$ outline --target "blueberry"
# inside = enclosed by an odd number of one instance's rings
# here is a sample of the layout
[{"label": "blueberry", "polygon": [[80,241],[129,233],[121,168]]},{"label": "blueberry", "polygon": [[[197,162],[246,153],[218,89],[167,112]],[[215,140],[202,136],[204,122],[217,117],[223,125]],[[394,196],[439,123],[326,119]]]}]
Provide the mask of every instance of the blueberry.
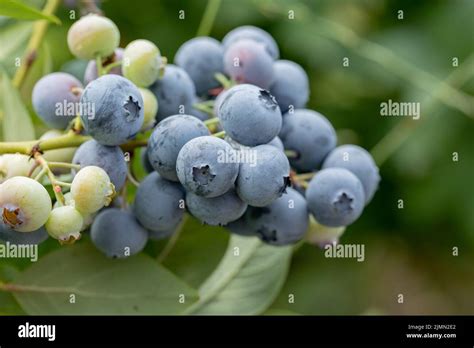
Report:
[{"label": "blueberry", "polygon": [[160,121],[169,116],[177,114],[183,114],[188,112],[195,100],[196,90],[193,82],[185,70],[172,64],[168,64],[165,69],[164,76],[156,81],[150,88],[150,89],[155,95],[158,101],[159,107],[157,115],[158,121]]},{"label": "blueberry", "polygon": [[188,114],[193,116],[197,118],[202,121],[204,121],[210,118],[211,116],[207,113],[200,110],[194,107],[194,104],[202,102],[203,101],[196,97],[192,103],[191,105],[192,105],[190,109],[188,106],[187,112]]},{"label": "blueberry", "polygon": [[201,136],[209,135],[210,133],[206,125],[195,117],[187,115],[174,115],[163,120],[158,124],[149,139],[147,150],[150,163],[163,178],[174,181],[179,181],[176,172],[176,161],[180,150],[189,140]]},{"label": "blueberry", "polygon": [[102,211],[95,219],[91,228],[91,238],[94,245],[108,257],[119,258],[124,258],[138,253],[143,250],[148,239],[148,234],[146,230],[140,226],[133,215],[129,212],[114,208]]},{"label": "blueberry", "polygon": [[287,245],[296,243],[303,238],[308,228],[309,220],[309,216],[306,201],[302,195],[292,188],[288,188],[286,193],[269,205],[265,207],[253,207],[249,206],[243,217],[235,222],[229,224],[229,229],[234,233],[251,236],[256,235],[264,242],[273,245]]},{"label": "blueberry", "polygon": [[354,222],[362,213],[365,203],[365,196],[362,184],[358,178],[348,170],[341,168],[328,168],[320,171],[313,177],[309,184],[306,194],[309,209],[319,223],[326,226],[332,227],[347,226]]},{"label": "blueberry", "polygon": [[129,79],[135,84],[140,87],[147,87],[154,83],[158,79],[163,62],[159,49],[155,44],[147,40],[140,39],[130,42],[125,48],[123,56],[124,62],[122,69],[124,76]]},{"label": "blueberry", "polygon": [[280,132],[282,124],[282,116],[279,108],[273,96],[268,91],[252,85],[246,84],[233,87],[226,92],[225,97],[220,103],[218,111],[218,117],[220,118],[221,124],[227,135],[243,145],[254,146],[268,143]]},{"label": "blueberry", "polygon": [[30,178],[20,176],[16,176],[7,180],[0,185],[0,220],[16,231],[21,232],[32,232],[41,228],[46,222],[51,212],[52,204],[48,191],[38,182]]},{"label": "blueberry", "polygon": [[309,98],[309,80],[307,75],[303,68],[294,62],[286,60],[279,60],[274,63],[274,81],[270,87],[270,91],[275,97],[281,109],[282,113],[286,113],[291,106],[293,110],[299,108],[304,108]]},{"label": "blueberry", "polygon": [[144,106],[144,121],[141,130],[143,132],[148,130],[153,127],[156,121],[156,116],[158,109],[158,102],[155,96],[149,89],[143,88],[139,88],[143,100]]},{"label": "blueberry", "polygon": [[66,73],[58,72],[49,74],[41,78],[35,85],[32,92],[32,104],[35,111],[40,118],[51,128],[64,129],[76,116],[76,112],[69,112],[69,110],[73,110],[79,105],[80,97],[80,93],[74,89],[79,89],[83,87],[81,82],[73,76]]},{"label": "blueberry", "polygon": [[67,40],[68,46],[72,54],[81,59],[93,59],[97,56],[106,57],[110,56],[119,45],[120,35],[118,28],[111,20],[105,17],[94,14],[90,14],[80,18],[70,27],[67,36]]},{"label": "blueberry", "polygon": [[153,172],[144,179],[137,190],[133,210],[136,217],[142,226],[151,231],[164,231],[175,227],[183,217],[184,209],[184,194],[179,184],[166,180],[157,173]]},{"label": "blueberry", "polygon": [[263,44],[250,40],[243,39],[237,41],[229,46],[225,51],[224,56],[224,70],[230,77],[239,83],[247,83],[256,85],[262,88],[268,89],[274,80],[273,58],[266,52]]},{"label": "blueberry", "polygon": [[235,28],[226,34],[228,35],[223,38],[222,43],[224,48],[228,48],[231,44],[239,40],[244,39],[250,39],[258,42],[263,44],[266,50],[270,56],[274,59],[279,59],[279,50],[276,42],[271,35],[267,32],[257,27],[248,25]]},{"label": "blueberry", "polygon": [[292,150],[296,152],[296,158],[290,158],[290,163],[296,170],[304,172],[307,171],[312,171],[319,168],[326,155],[336,146],[337,139],[335,131],[330,122],[322,115],[314,111],[306,109],[298,109],[291,113],[285,114],[283,118],[283,125],[279,136],[283,143],[286,150]]},{"label": "blueberry", "polygon": [[154,231],[148,230],[148,235],[149,239],[154,240],[161,240],[169,237],[175,233],[176,229],[177,226],[166,230],[160,231]]},{"label": "blueberry", "polygon": [[196,37],[186,42],[180,47],[176,53],[174,61],[176,65],[184,69],[189,74],[195,85],[198,96],[208,95],[209,90],[220,86],[219,82],[215,79],[215,73],[223,73],[223,50],[219,41],[209,37]]},{"label": "blueberry", "polygon": [[135,85],[128,80],[118,75],[104,75],[88,84],[82,95],[81,100],[82,108],[81,119],[85,129],[95,140],[104,145],[119,145],[126,142],[135,136],[142,126],[144,119],[144,113],[143,100],[139,90]]},{"label": "blueberry", "polygon": [[242,201],[237,195],[232,189],[220,196],[212,198],[207,198],[197,195],[191,191],[186,194],[186,204],[188,209],[192,215],[204,223],[211,225],[218,225],[222,226],[238,219],[244,214],[247,208],[247,204]]},{"label": "blueberry", "polygon": [[204,197],[216,197],[223,194],[232,188],[237,177],[239,168],[239,164],[235,162],[226,161],[226,155],[234,153],[232,147],[225,141],[216,137],[210,136],[202,136],[191,140],[182,147],[178,155],[176,169],[179,180],[186,189]]},{"label": "blueberry", "polygon": [[366,204],[371,200],[376,190],[377,190],[380,179],[378,167],[369,152],[359,146],[353,145],[342,145],[331,151],[324,161],[322,168],[328,168],[335,167],[344,168],[350,171],[355,175],[356,175],[363,185],[366,199]]},{"label": "blueberry", "polygon": [[[87,66],[83,75],[83,80],[85,85],[98,78],[98,74],[96,62],[95,60],[90,60]],[[113,56],[109,58],[106,64],[109,64],[123,59],[123,48],[117,48],[114,52]],[[122,76],[122,66],[118,66],[111,69],[108,73]]]},{"label": "blueberry", "polygon": [[48,238],[48,234],[43,226],[38,229],[38,230],[26,233],[22,232],[18,232],[12,229],[6,225],[0,220],[0,241],[8,242],[12,244],[19,244],[24,245],[31,244],[35,245],[39,244],[43,242]]},{"label": "blueberry", "polygon": [[106,146],[101,144],[94,140],[89,140],[81,145],[76,152],[73,159],[72,163],[81,165],[81,167],[94,166],[100,167],[106,172],[115,188],[118,192],[124,185],[127,175],[127,165],[122,150],[117,146]]},{"label": "blueberry", "polygon": [[154,171],[155,170],[151,164],[148,157],[148,153],[147,148],[143,148],[141,151],[140,155],[141,159],[141,163],[146,173],[148,174]]},{"label": "blueberry", "polygon": [[283,152],[284,151],[284,147],[283,143],[279,137],[278,136],[274,138],[274,139],[267,143],[267,145],[270,145],[275,147],[281,151]]},{"label": "blueberry", "polygon": [[80,212],[71,205],[57,206],[52,210],[48,219],[45,225],[46,230],[51,237],[60,241],[60,243],[68,243],[73,242],[79,239],[81,235],[80,232],[84,224],[84,220]]},{"label": "blueberry", "polygon": [[290,166],[287,158],[283,152],[271,145],[261,145],[250,149],[255,152],[254,161],[246,161],[241,163],[236,184],[238,195],[242,200],[250,205],[260,207],[267,206],[283,194],[290,183]]}]

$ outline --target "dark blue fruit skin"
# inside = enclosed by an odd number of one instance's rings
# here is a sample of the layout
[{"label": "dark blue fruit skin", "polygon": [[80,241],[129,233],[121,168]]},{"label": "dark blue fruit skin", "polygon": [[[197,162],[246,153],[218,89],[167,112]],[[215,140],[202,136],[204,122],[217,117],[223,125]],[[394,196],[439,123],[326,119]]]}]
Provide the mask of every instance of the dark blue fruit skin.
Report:
[{"label": "dark blue fruit skin", "polygon": [[127,175],[127,164],[125,160],[123,151],[117,146],[105,146],[92,139],[82,144],[77,150],[73,158],[73,163],[81,165],[81,167],[92,166],[97,166],[105,170],[115,187],[116,191],[119,191],[124,185]]},{"label": "dark blue fruit skin", "polygon": [[[117,258],[124,258],[138,253],[144,249],[148,239],[148,233],[136,220],[132,213],[115,208],[111,208],[100,212],[96,217],[91,227],[91,239],[94,245],[108,257]],[[126,254],[126,248],[129,250],[129,254]]]},{"label": "dark blue fruit skin", "polygon": [[379,170],[372,157],[365,149],[355,145],[343,145],[336,148],[330,152],[324,161],[322,168],[328,168],[335,167],[344,168],[350,171],[355,175],[356,175],[363,185],[366,199],[366,204],[372,199],[378,187],[380,180]]},{"label": "dark blue fruit skin", "polygon": [[250,39],[258,42],[264,44],[266,50],[270,56],[274,59],[279,59],[279,51],[277,43],[269,33],[257,27],[248,25],[235,28],[226,34],[228,35],[223,38],[222,43],[225,49],[229,47],[233,43],[239,40],[244,39]]},{"label": "dark blue fruit skin", "polygon": [[215,78],[215,73],[223,73],[223,49],[219,41],[209,37],[196,37],[184,43],[177,51],[174,61],[176,65],[184,69],[189,75],[193,81],[195,86],[197,95],[204,96],[208,95],[210,89],[219,87],[220,83]]},{"label": "dark blue fruit skin", "polygon": [[182,113],[184,114],[188,113],[192,106],[195,99],[196,92],[194,84],[187,72],[183,69],[171,64],[166,65],[164,76],[158,80],[152,85],[149,88],[157,98],[159,106],[157,116],[157,120],[160,121],[169,116]]},{"label": "dark blue fruit skin", "polygon": [[283,143],[279,137],[278,136],[274,138],[274,139],[267,143],[267,145],[270,145],[275,147],[281,151],[283,152],[284,151],[284,147]]},{"label": "dark blue fruit skin", "polygon": [[[87,65],[83,75],[83,80],[85,85],[98,78],[97,66],[95,60],[91,60]],[[121,48],[117,48],[114,53],[113,62],[119,61],[123,59],[123,51],[125,51]],[[107,73],[110,74],[114,74],[122,76],[122,70],[121,66],[118,66],[113,68]]]},{"label": "dark blue fruit skin", "polygon": [[265,89],[269,88],[274,80],[273,58],[266,52],[263,44],[250,40],[239,40],[232,44],[225,50],[224,57],[224,70],[231,78],[239,83],[247,83],[255,85]]},{"label": "dark blue fruit skin", "polygon": [[174,228],[179,223],[183,216],[184,212],[184,207],[180,207],[184,200],[184,193],[179,184],[166,180],[160,176],[157,172],[153,172],[146,177],[141,183],[137,190],[133,207],[133,211],[140,224],[147,229],[153,231],[162,231]]},{"label": "dark blue fruit skin", "polygon": [[142,97],[137,87],[130,81],[118,75],[104,75],[89,83],[82,94],[81,101],[82,105],[95,105],[95,117],[89,117],[84,111],[81,115],[82,122],[87,133],[100,143],[108,146],[120,145],[130,140],[139,132],[144,120],[144,110]]},{"label": "dark blue fruit skin", "polygon": [[227,163],[221,159],[225,153],[232,153],[233,149],[228,143],[223,140],[213,136],[203,136],[191,140],[183,146],[178,155],[176,167],[178,177],[180,182],[186,189],[204,197],[216,197],[223,194],[233,187],[238,174],[239,167],[239,163]]},{"label": "dark blue fruit skin", "polygon": [[140,155],[141,163],[143,167],[143,168],[147,174],[151,173],[155,170],[151,164],[148,158],[148,155],[147,148],[142,148]]},{"label": "dark blue fruit skin", "polygon": [[35,245],[40,244],[48,238],[48,234],[44,227],[32,232],[19,232],[15,231],[0,221],[0,241],[8,242],[12,244],[20,245]]},{"label": "dark blue fruit skin", "polygon": [[286,113],[289,109],[291,104],[293,110],[305,107],[306,104],[309,98],[309,80],[307,75],[303,68],[294,62],[286,60],[279,60],[274,63],[274,79],[272,84],[270,87],[270,93],[274,95],[280,107],[282,113]]},{"label": "dark blue fruit skin", "polygon": [[242,200],[252,206],[261,207],[267,206],[283,194],[290,183],[290,167],[288,159],[283,152],[271,145],[260,145],[249,150],[256,152],[256,163],[241,163],[239,170],[239,174],[236,183],[237,193]]},{"label": "dark blue fruit skin", "polygon": [[191,214],[205,224],[223,226],[240,218],[245,212],[247,208],[247,204],[242,201],[237,195],[233,189],[220,196],[212,198],[207,198],[197,195],[192,192],[188,192],[186,195],[186,206]]},{"label": "dark blue fruit skin", "polygon": [[326,226],[333,227],[347,226],[354,222],[361,214],[364,208],[365,202],[365,196],[362,184],[358,178],[348,170],[341,168],[328,168],[320,171],[312,178],[306,191],[306,197],[309,209],[319,223]]},{"label": "dark blue fruit skin", "polygon": [[265,207],[253,207],[249,206],[246,212],[242,218],[228,225],[231,232],[242,235],[253,236],[257,236],[265,243],[278,246],[293,244],[297,242],[303,238],[308,228],[309,220],[309,215],[306,201],[302,195],[292,188],[288,188],[286,193],[269,205]]},{"label": "dark blue fruit skin", "polygon": [[306,109],[297,109],[292,113],[288,113],[283,116],[283,124],[279,136],[283,143],[286,150],[294,150],[297,154],[297,158],[290,158],[290,163],[297,171],[304,172],[312,171],[319,168],[327,154],[336,147],[337,139],[336,132],[329,121],[322,115],[314,111]]},{"label": "dark blue fruit skin", "polygon": [[161,240],[169,237],[175,233],[176,229],[176,227],[161,231],[154,231],[148,230],[148,233],[149,239],[154,240]]},{"label": "dark blue fruit skin", "polygon": [[268,143],[276,137],[281,130],[282,122],[282,116],[279,107],[274,98],[268,91],[252,85],[246,84],[233,87],[227,91],[224,98],[220,103],[218,111],[218,117],[220,118],[221,124],[227,135],[242,145],[250,146],[254,146]]},{"label": "dark blue fruit skin", "polygon": [[32,101],[33,107],[38,116],[51,128],[62,129],[66,128],[71,121],[77,116],[75,115],[57,114],[57,103],[62,104],[66,102],[68,106],[70,102],[75,104],[73,105],[78,105],[80,100],[80,94],[71,90],[74,88],[82,88],[83,86],[79,80],[70,74],[59,72],[55,72],[47,75],[41,78],[35,85],[32,92]]},{"label": "dark blue fruit skin", "polygon": [[176,162],[180,149],[190,140],[200,136],[211,135],[205,124],[194,116],[184,115],[173,115],[161,121],[155,128],[149,139],[147,148],[148,158],[154,169],[165,179],[173,181],[179,181],[176,172]]}]

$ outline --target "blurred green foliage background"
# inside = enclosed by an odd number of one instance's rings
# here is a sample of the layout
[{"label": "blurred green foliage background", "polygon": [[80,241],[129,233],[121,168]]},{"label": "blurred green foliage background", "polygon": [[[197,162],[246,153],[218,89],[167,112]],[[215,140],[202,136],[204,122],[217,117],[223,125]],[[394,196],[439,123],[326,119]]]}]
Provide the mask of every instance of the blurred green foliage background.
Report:
[{"label": "blurred green foliage background", "polygon": [[[317,314],[474,314],[474,115],[473,104],[474,2],[469,0],[382,1],[376,0],[328,0],[310,1],[222,0],[210,35],[220,40],[233,27],[249,24],[258,26],[271,33],[279,44],[282,58],[296,61],[305,68],[311,80],[311,97],[308,107],[326,115],[338,131],[340,143],[355,143],[388,158],[381,165],[381,185],[374,199],[357,222],[346,230],[341,242],[365,244],[365,261],[360,263],[353,259],[326,259],[322,250],[310,245],[302,246],[294,256],[286,284],[271,309],[284,313]],[[100,8],[120,27],[122,48],[131,40],[142,38],[154,41],[170,62],[181,44],[196,35],[207,1],[175,0],[103,0]],[[225,248],[225,237],[195,239],[196,235],[188,231],[181,244],[172,253],[167,265],[194,285],[215,267]],[[61,7],[57,14],[64,24],[50,27],[43,52],[22,92],[26,101],[33,85],[46,65],[40,61],[49,54],[53,70],[59,70],[63,64],[72,58],[66,46],[66,32],[72,21],[67,8]],[[421,102],[421,120],[380,116],[380,103],[388,100]],[[434,97],[440,83],[453,73],[458,74],[455,88],[470,104],[470,112],[464,112],[439,97]],[[192,253],[201,253],[209,262],[198,271],[178,260]],[[2,46],[16,44],[20,51],[23,38],[19,37],[17,43],[2,42]],[[452,67],[453,56],[459,58],[459,67]],[[388,134],[395,142],[379,142]],[[459,153],[459,161],[452,162],[453,151]],[[295,295],[295,303],[288,303],[288,294]],[[342,66],[344,56],[349,58],[349,67]],[[404,209],[398,209],[398,199],[404,200]],[[404,295],[404,303],[397,303],[399,293]],[[294,11],[295,19],[288,19],[288,11]],[[453,256],[453,247],[459,248],[459,256]],[[398,19],[399,10],[403,10],[403,19]],[[159,242],[148,249],[160,248]],[[45,130],[38,124],[38,134]],[[185,18],[179,19],[181,9]]]}]

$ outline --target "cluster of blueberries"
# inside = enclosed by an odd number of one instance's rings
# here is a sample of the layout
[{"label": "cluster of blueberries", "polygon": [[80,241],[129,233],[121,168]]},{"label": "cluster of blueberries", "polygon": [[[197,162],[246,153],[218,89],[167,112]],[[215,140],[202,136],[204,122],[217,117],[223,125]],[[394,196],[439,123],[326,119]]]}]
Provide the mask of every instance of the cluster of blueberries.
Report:
[{"label": "cluster of blueberries", "polygon": [[[75,151],[72,163],[80,165],[65,203],[75,208],[83,218],[74,228],[55,230],[50,216],[46,224],[48,234],[64,242],[90,226],[92,242],[105,254],[112,257],[123,257],[140,252],[148,240],[165,238],[174,233],[186,211],[205,224],[225,226],[234,234],[259,237],[263,242],[274,245],[288,245],[302,240],[307,232],[311,216],[319,224],[328,228],[346,226],[354,222],[374,195],[380,179],[377,166],[368,152],[357,145],[337,145],[336,132],[328,119],[319,113],[305,108],[309,95],[308,77],[302,67],[288,60],[279,60],[279,49],[271,35],[257,27],[243,26],[230,31],[221,42],[209,37],[198,37],[185,42],[175,54],[174,64],[168,64],[156,46],[147,40],[135,40],[124,49],[118,48],[119,38],[118,30],[110,19],[90,14],[73,24],[68,34],[68,44],[75,57],[89,60],[83,79],[85,86],[75,77],[65,72],[47,75],[37,82],[33,92],[33,106],[39,117],[52,128],[64,129],[74,121],[76,115],[57,115],[58,104],[77,104],[84,133],[93,137]],[[149,134],[148,145],[142,152],[142,163],[148,174],[138,187],[131,208],[120,208],[116,198],[108,208],[115,191],[120,191],[126,184],[128,169],[121,146],[136,138],[138,133]],[[0,238],[12,240],[15,226],[5,224],[0,231]],[[89,173],[82,176],[85,183],[75,179],[89,167]],[[0,208],[13,203],[0,199]],[[81,35],[85,31],[98,33],[87,36]],[[42,227],[34,233],[46,235]]]}]

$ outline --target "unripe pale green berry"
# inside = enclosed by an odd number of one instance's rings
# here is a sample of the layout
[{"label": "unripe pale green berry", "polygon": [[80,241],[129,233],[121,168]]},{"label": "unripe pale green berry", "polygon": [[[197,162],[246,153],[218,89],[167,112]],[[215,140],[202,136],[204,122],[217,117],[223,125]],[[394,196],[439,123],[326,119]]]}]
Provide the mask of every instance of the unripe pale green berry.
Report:
[{"label": "unripe pale green berry", "polygon": [[149,90],[145,88],[138,88],[141,94],[143,99],[144,109],[144,121],[141,130],[145,130],[149,128],[154,124],[156,115],[158,110],[158,103],[157,99],[153,93]]},{"label": "unripe pale green berry", "polygon": [[97,56],[106,57],[110,56],[119,45],[120,38],[120,34],[118,29],[114,22],[107,18],[93,14],[89,14],[76,21],[69,29],[67,37],[67,41],[69,48],[73,55],[79,58],[88,60],[93,59]]},{"label": "unripe pale green berry", "polygon": [[[82,226],[80,230],[81,232],[87,229],[92,223],[96,214],[97,213],[82,213],[80,212],[82,216],[83,220],[83,222]],[[68,192],[64,195],[65,205],[75,207],[75,202],[72,198],[72,196],[71,192]],[[53,206],[53,210],[62,206],[60,202],[56,201]]]},{"label": "unripe pale green berry", "polygon": [[5,154],[0,157],[0,183],[10,178],[17,176],[27,176],[34,162],[29,156],[21,154]]},{"label": "unripe pale green berry", "polygon": [[88,166],[81,169],[75,176],[72,182],[71,189],[71,196],[74,201],[75,208],[84,215],[96,212],[105,206],[109,205],[115,193],[114,185],[112,184],[108,175],[102,168],[95,166]]},{"label": "unripe pale green berry", "polygon": [[45,226],[47,231],[50,236],[58,240],[63,244],[72,243],[81,237],[80,232],[83,225],[83,216],[73,206],[65,205],[53,209],[50,214]]},{"label": "unripe pale green berry", "polygon": [[154,83],[158,79],[162,62],[162,58],[159,49],[151,41],[141,39],[139,40],[134,40],[127,45],[124,51],[122,69],[124,76],[140,87],[147,87]]},{"label": "unripe pale green berry", "polygon": [[316,219],[310,214],[310,223],[308,231],[306,238],[309,243],[315,245],[319,246],[322,248],[328,244],[338,243],[339,239],[344,233],[346,228],[345,226],[339,227],[331,227],[325,226],[316,221]]},{"label": "unripe pale green berry", "polygon": [[9,179],[0,185],[0,210],[2,221],[16,231],[21,232],[31,232],[36,230],[43,226],[47,220],[51,211],[52,202],[46,189],[39,182],[27,177],[18,176]]},{"label": "unripe pale green berry", "polygon": [[[71,163],[74,156],[74,154],[78,147],[67,147],[69,148],[64,148],[46,151],[44,152],[43,157],[46,161],[53,162],[64,162]],[[43,140],[55,138],[64,135],[64,133],[58,130],[53,129],[46,132],[41,136],[39,140]],[[54,168],[53,170],[55,174],[61,174],[68,173],[71,169],[63,168]]]}]

